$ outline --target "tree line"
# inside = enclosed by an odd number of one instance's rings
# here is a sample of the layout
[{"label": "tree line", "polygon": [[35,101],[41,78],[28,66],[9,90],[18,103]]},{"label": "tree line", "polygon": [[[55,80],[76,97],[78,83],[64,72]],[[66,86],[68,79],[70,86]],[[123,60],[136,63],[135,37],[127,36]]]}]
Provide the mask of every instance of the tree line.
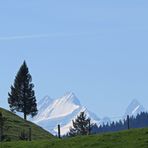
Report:
[{"label": "tree line", "polygon": [[91,119],[87,118],[84,112],[83,112],[78,116],[77,117],[75,121],[73,121],[73,127],[70,128],[70,132],[65,136],[75,136],[79,135],[96,134],[108,132],[115,132],[130,129],[137,128],[141,128],[148,127],[148,112],[142,112],[138,114],[136,115],[138,116],[132,116],[128,118],[121,119],[118,121],[112,121],[111,123],[107,123],[99,126],[96,124],[90,124]]},{"label": "tree line", "polygon": [[128,125],[130,129],[131,128],[141,128],[148,127],[148,113],[146,112],[141,112],[141,113],[134,117],[134,116],[129,117],[129,118],[117,121],[115,122],[114,120],[113,122],[101,125],[98,127],[99,126],[95,124],[94,126],[93,124],[92,133],[98,133],[113,132],[117,131],[126,130],[128,129]]}]

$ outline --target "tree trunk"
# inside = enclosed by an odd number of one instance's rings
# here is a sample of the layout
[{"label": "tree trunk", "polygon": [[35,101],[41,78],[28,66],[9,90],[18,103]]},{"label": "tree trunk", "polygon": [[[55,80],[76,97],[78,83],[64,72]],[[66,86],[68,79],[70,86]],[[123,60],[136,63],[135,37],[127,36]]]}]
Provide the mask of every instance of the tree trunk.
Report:
[{"label": "tree trunk", "polygon": [[24,115],[24,120],[27,120],[27,116],[25,112]]}]

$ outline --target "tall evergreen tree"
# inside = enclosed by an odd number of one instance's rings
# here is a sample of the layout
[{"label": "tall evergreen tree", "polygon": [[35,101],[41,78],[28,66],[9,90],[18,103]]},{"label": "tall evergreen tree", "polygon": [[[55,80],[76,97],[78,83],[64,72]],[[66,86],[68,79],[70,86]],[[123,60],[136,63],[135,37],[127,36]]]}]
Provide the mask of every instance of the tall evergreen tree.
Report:
[{"label": "tall evergreen tree", "polygon": [[31,115],[32,117],[36,115],[37,113],[37,106],[35,94],[34,89],[33,91],[34,86],[32,82],[32,78],[29,72],[26,62],[24,60],[24,62],[20,68],[16,76],[14,81],[14,85],[11,86],[11,93],[8,93],[8,101],[10,108],[12,112],[16,111],[19,112],[23,112],[25,121],[27,119],[27,115]]},{"label": "tall evergreen tree", "polygon": [[82,111],[78,117],[77,115],[77,119],[76,117],[75,121],[73,121],[73,127],[70,128],[69,136],[84,135],[85,135],[89,134],[91,126],[90,128],[91,124],[90,126],[90,119],[85,116],[87,115],[83,112]]}]

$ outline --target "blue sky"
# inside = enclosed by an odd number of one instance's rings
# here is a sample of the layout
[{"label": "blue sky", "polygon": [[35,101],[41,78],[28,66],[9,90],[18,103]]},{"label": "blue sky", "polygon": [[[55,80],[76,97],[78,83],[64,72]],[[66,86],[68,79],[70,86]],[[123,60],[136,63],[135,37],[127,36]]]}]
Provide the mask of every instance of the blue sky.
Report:
[{"label": "blue sky", "polygon": [[116,0],[76,0],[72,1],[66,0],[57,0],[53,1],[49,0],[28,0],[24,1],[14,0],[12,1],[6,0],[0,2],[0,65],[1,69],[0,86],[0,106],[8,108],[7,99],[7,94],[10,89],[10,85],[13,84],[14,78],[21,64],[26,60],[35,85],[36,96],[38,101],[46,95],[56,98],[63,95],[66,91],[73,91],[80,99],[81,103],[97,114],[99,117],[108,116],[118,116],[124,114],[125,109],[132,99],[136,98],[143,104],[145,108],[148,108],[148,27],[148,21],[147,17],[148,11],[148,1],[144,0],[126,0],[122,1]]}]

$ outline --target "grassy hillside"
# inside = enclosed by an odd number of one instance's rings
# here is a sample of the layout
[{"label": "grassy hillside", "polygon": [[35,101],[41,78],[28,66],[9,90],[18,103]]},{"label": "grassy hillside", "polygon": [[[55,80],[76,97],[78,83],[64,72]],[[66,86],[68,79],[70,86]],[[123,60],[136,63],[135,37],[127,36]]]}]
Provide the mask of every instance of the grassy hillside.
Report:
[{"label": "grassy hillside", "polygon": [[46,141],[48,140],[44,141],[40,140],[41,141],[23,142],[11,142],[3,143],[1,146],[5,148],[9,147],[10,148],[52,148],[62,148],[60,147],[68,148],[148,148],[148,128],[146,129],[136,129],[127,131],[112,133],[105,134],[99,135],[85,136],[72,138],[66,139],[61,140],[57,139]]},{"label": "grassy hillside", "polygon": [[1,112],[2,110],[3,116],[7,118],[6,124],[4,132],[4,134],[8,135],[9,139],[14,140],[18,140],[18,138],[20,134],[20,132],[24,130],[24,131],[28,133],[29,127],[31,127],[32,131],[32,138],[33,140],[42,139],[48,139],[55,138],[52,135],[40,127],[28,121],[23,120],[23,119],[16,115],[4,109],[0,108]]}]

